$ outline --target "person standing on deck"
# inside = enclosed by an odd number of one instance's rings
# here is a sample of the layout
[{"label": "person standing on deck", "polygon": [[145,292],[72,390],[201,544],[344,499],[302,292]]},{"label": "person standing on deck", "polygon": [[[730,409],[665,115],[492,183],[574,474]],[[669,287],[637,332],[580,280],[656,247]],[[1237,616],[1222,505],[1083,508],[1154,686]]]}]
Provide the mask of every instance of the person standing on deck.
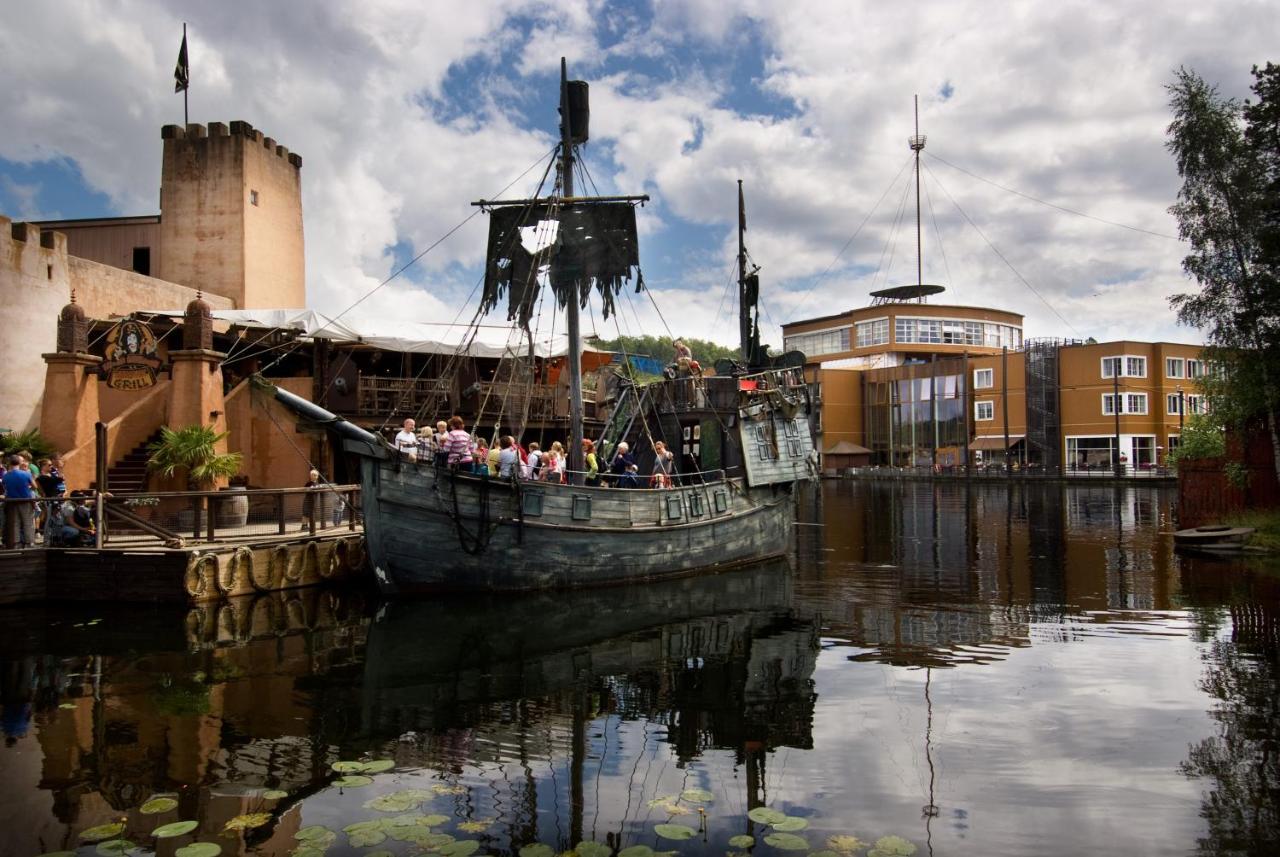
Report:
[{"label": "person standing on deck", "polygon": [[412,419],[405,419],[401,431],[394,437],[394,447],[411,461],[416,461],[419,441],[415,431],[416,422]]},{"label": "person standing on deck", "polygon": [[499,444],[500,448],[497,459],[497,470],[496,475],[499,479],[509,480],[515,479],[519,473],[520,458],[513,436],[501,436]]},{"label": "person standing on deck", "polygon": [[434,438],[434,463],[438,466],[447,466],[448,451],[446,447],[448,436],[448,425],[443,419],[436,423]]},{"label": "person standing on deck", "polygon": [[449,430],[446,436],[445,447],[447,465],[452,468],[469,468],[471,463],[471,435],[466,431],[464,422],[460,416],[454,415],[448,422]]},{"label": "person standing on deck", "polygon": [[590,439],[582,439],[582,445],[584,462],[587,469],[585,484],[589,486],[598,486],[600,483],[599,466],[594,444]]},{"label": "person standing on deck", "polygon": [[650,483],[650,487],[659,488],[672,488],[672,473],[674,466],[674,454],[667,449],[664,441],[656,441],[653,446],[655,457]]},{"label": "person standing on deck", "polygon": [[617,444],[616,451],[610,463],[609,472],[613,478],[613,481],[620,481],[621,477],[628,472],[628,468],[635,465],[634,459],[629,450],[629,444],[624,441]]},{"label": "person standing on deck", "polygon": [[542,452],[539,445],[535,440],[528,444],[526,461],[522,471],[522,476],[524,479],[535,480],[539,478],[539,473],[541,465]]}]

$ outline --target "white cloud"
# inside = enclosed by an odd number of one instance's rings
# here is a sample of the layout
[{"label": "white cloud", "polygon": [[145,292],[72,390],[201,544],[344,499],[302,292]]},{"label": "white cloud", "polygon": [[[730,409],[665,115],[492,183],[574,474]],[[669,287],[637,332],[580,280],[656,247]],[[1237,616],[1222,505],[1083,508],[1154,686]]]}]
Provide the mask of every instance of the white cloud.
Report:
[{"label": "white cloud", "polygon": [[[493,195],[554,145],[554,78],[561,54],[592,83],[591,174],[603,192],[649,192],[643,258],[661,260],[649,275],[686,333],[733,341],[735,325],[716,309],[734,250],[735,179],[747,182],[750,250],[764,269],[769,317],[777,322],[861,304],[869,287],[914,280],[914,211],[892,239],[904,187],[896,186],[838,262],[835,257],[908,157],[912,94],[919,93],[926,148],[925,279],[950,283],[952,300],[995,304],[1026,313],[1028,334],[1195,338],[1174,325],[1165,297],[1188,286],[1179,269],[1182,245],[1052,210],[953,171],[933,154],[1013,189],[1100,217],[1171,235],[1176,176],[1163,146],[1168,119],[1163,86],[1177,65],[1192,65],[1232,94],[1244,94],[1250,64],[1268,59],[1280,27],[1246,2],[1129,5],[939,3],[899,8],[876,3],[755,3],[657,2],[650,16],[627,3],[473,2],[457,7],[386,0],[338,4],[206,4],[179,11],[153,0],[34,5],[0,32],[0,115],[7,116],[0,157],[25,163],[67,156],[124,214],[155,211],[160,126],[182,115],[170,81],[183,16],[191,26],[193,120],[246,119],[303,156],[309,286],[313,307],[334,313],[387,277],[406,247],[415,255],[471,214],[471,200]],[[485,240],[479,217],[360,309],[412,306],[427,320],[449,320],[474,283]],[[1030,292],[953,207],[947,191],[1055,311]],[[892,244],[893,265],[875,272]],[[532,175],[511,191],[532,192]]]}]

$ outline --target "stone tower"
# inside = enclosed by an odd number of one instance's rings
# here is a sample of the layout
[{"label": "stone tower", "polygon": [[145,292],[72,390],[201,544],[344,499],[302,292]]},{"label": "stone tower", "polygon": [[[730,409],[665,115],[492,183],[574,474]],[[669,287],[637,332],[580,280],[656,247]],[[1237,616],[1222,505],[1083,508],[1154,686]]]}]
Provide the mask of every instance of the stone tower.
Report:
[{"label": "stone tower", "polygon": [[237,307],[268,308],[302,308],[306,303],[300,168],[303,159],[244,122],[164,126],[161,188],[160,249],[156,277],[233,299]]}]

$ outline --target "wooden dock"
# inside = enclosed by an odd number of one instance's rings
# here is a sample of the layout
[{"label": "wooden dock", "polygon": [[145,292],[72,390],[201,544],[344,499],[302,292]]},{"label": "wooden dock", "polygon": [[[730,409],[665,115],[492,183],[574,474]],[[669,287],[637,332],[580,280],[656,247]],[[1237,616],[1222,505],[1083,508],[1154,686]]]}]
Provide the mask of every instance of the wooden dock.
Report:
[{"label": "wooden dock", "polygon": [[244,538],[172,548],[124,541],[97,548],[35,548],[0,552],[0,605],[46,601],[87,601],[201,603],[235,596],[284,591],[326,584],[369,580],[363,532],[342,527],[321,531],[314,535],[305,532],[281,536],[254,535]]}]

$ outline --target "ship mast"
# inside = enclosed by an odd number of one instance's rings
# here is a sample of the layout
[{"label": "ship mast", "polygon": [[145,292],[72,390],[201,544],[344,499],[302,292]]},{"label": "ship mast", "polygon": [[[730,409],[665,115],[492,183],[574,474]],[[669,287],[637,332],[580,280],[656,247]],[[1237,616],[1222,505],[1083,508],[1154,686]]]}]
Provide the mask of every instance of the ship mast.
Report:
[{"label": "ship mast", "polygon": [[925,147],[926,137],[919,134],[918,109],[918,94],[914,97],[915,127],[915,134],[909,138],[909,147],[915,154],[916,213],[917,227],[917,285],[923,285],[922,272],[921,208],[920,185],[920,152]]},{"label": "ship mast", "polygon": [[749,366],[753,358],[751,347],[751,318],[747,290],[747,280],[745,238],[745,208],[743,192],[743,181],[738,179],[738,264],[740,349],[743,362]]},{"label": "ship mast", "polygon": [[[567,447],[567,469],[570,473],[570,484],[580,484],[584,464],[581,442],[584,437],[583,420],[580,323],[579,318],[579,297],[575,292],[566,303],[566,328],[568,341],[567,358],[569,378],[569,431]],[[561,64],[560,104],[561,124],[560,168],[563,200],[574,197],[573,174],[573,149],[572,144],[570,106],[566,59],[562,57]]]}]

